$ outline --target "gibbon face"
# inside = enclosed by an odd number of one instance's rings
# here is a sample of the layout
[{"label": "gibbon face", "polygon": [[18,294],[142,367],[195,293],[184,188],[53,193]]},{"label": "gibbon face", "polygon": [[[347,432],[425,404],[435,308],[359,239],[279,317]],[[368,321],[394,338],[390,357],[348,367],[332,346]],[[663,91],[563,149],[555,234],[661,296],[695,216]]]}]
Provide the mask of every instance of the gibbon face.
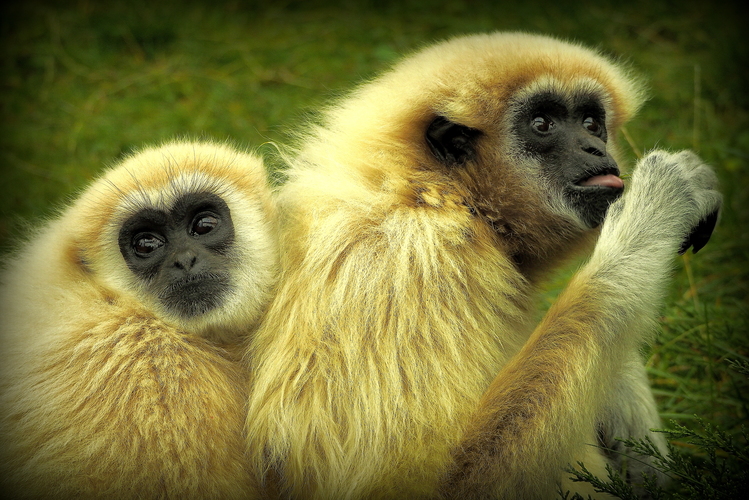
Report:
[{"label": "gibbon face", "polygon": [[88,212],[87,219],[98,222],[89,226],[86,234],[77,235],[80,242],[93,240],[94,244],[82,244],[79,258],[83,265],[115,289],[134,294],[155,310],[157,316],[164,318],[189,331],[222,340],[245,332],[248,325],[253,324],[267,300],[275,278],[276,254],[273,209],[262,165],[260,161],[222,146],[185,143],[147,150],[132,157],[106,175],[90,190],[91,196],[82,198],[79,208]]},{"label": "gibbon face", "polygon": [[119,234],[120,250],[130,270],[141,280],[148,283],[148,287],[166,310],[178,317],[189,319],[199,316],[221,306],[231,288],[231,263],[228,257],[234,243],[234,229],[229,208],[221,198],[209,193],[189,193],[176,200],[169,210],[146,208],[133,215],[123,224]]},{"label": "gibbon face", "polygon": [[[598,226],[602,221],[608,205],[621,195],[624,185],[620,178],[617,163],[607,152],[606,112],[603,105],[595,94],[578,94],[567,100],[563,94],[551,91],[535,93],[517,103],[512,128],[523,155],[539,162],[543,175],[556,190],[562,193],[563,198],[585,225],[590,228]],[[467,161],[476,158],[476,143],[482,135],[481,131],[451,122],[443,117],[438,117],[426,129],[426,139],[435,157],[449,167],[458,168]]]},{"label": "gibbon face", "polygon": [[607,152],[606,112],[600,98],[594,94],[577,94],[566,100],[564,95],[555,93],[539,93],[520,105],[520,109],[516,116],[515,131],[527,155],[537,158],[542,167],[543,174],[558,189],[562,191],[564,199],[588,227],[598,226],[602,221],[609,204],[622,194],[624,186],[620,178],[617,163]]}]

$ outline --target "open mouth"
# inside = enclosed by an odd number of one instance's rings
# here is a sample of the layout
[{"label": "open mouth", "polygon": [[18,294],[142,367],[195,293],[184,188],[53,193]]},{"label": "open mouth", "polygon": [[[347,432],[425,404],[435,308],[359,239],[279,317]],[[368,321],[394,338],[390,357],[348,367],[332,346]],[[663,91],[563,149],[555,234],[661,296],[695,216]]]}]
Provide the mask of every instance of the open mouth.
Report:
[{"label": "open mouth", "polygon": [[581,179],[574,183],[576,186],[585,188],[596,187],[622,189],[624,188],[624,184],[622,180],[619,176],[619,171],[615,169],[603,171],[588,173]]},{"label": "open mouth", "polygon": [[588,228],[598,227],[603,221],[609,205],[622,195],[624,191],[624,183],[620,177],[618,168],[613,167],[591,169],[583,173],[576,182],[568,184],[565,189],[565,195],[570,206],[576,211]]}]

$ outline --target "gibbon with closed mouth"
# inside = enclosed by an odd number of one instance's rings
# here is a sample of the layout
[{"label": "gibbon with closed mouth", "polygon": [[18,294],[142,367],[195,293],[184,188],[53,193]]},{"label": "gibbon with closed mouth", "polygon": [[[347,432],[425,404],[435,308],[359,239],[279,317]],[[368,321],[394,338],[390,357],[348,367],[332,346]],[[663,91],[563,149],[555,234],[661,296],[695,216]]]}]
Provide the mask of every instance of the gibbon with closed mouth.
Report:
[{"label": "gibbon with closed mouth", "polygon": [[255,493],[244,455],[243,428],[247,395],[246,373],[238,359],[241,341],[257,322],[271,296],[279,270],[275,208],[261,160],[219,144],[178,142],[140,151],[108,171],[57,217],[28,239],[8,261],[0,279],[0,440],[0,477],[5,493],[17,498],[247,498]]}]

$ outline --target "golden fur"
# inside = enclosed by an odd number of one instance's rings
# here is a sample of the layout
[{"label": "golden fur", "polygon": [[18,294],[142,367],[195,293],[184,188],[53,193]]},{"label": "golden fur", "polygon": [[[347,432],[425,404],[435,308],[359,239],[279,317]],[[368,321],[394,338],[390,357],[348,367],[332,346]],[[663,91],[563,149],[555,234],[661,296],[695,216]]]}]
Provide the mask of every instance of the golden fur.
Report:
[{"label": "golden fur", "polygon": [[[261,160],[222,145],[184,142],[143,150],[107,172],[56,218],[21,246],[2,274],[0,313],[0,475],[4,494],[16,498],[244,498],[253,492],[244,454],[243,428],[247,381],[234,352],[264,310],[277,276],[275,210]],[[118,229],[129,214],[146,207],[168,208],[180,194],[207,191],[221,196],[230,208],[237,236],[232,249],[233,294],[222,306],[199,319],[181,322],[165,313],[127,267],[118,247]]]},{"label": "golden fur", "polygon": [[[252,340],[248,356],[253,368],[247,428],[251,465],[269,493],[296,498],[383,498],[450,497],[553,498],[565,465],[583,457],[591,470],[602,473],[605,460],[585,443],[595,443],[596,424],[623,413],[607,403],[617,399],[616,380],[632,357],[636,369],[627,389],[639,395],[646,407],[632,410],[636,433],[657,425],[657,415],[636,351],[651,323],[671,255],[645,256],[653,281],[623,292],[595,267],[586,267],[534,332],[533,296],[537,285],[560,260],[592,242],[595,238],[548,188],[534,159],[524,156],[512,134],[513,107],[524,95],[550,90],[566,95],[582,91],[595,93],[604,104],[611,149],[618,129],[642,104],[638,84],[622,67],[586,48],[545,37],[514,33],[462,37],[433,46],[411,56],[328,111],[324,125],[313,129],[292,159],[288,182],[280,192],[282,279],[264,322]],[[427,125],[439,115],[482,131],[476,158],[452,169],[437,162],[423,137]],[[630,271],[623,266],[620,278],[627,285]],[[628,420],[615,430],[630,431]],[[672,254],[679,246],[668,239]]]}]

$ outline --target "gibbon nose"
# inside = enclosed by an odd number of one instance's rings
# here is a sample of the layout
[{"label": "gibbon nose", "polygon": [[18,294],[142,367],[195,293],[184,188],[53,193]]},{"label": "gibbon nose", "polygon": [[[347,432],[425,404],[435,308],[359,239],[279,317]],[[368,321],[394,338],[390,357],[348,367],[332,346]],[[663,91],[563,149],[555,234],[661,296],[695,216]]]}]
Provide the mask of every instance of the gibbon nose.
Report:
[{"label": "gibbon nose", "polygon": [[194,267],[197,262],[197,256],[194,252],[190,251],[186,251],[178,253],[174,256],[174,267],[181,270],[186,271],[190,271]]},{"label": "gibbon nose", "polygon": [[606,144],[602,140],[595,138],[586,138],[588,139],[583,141],[580,145],[583,152],[598,157],[606,157]]}]

